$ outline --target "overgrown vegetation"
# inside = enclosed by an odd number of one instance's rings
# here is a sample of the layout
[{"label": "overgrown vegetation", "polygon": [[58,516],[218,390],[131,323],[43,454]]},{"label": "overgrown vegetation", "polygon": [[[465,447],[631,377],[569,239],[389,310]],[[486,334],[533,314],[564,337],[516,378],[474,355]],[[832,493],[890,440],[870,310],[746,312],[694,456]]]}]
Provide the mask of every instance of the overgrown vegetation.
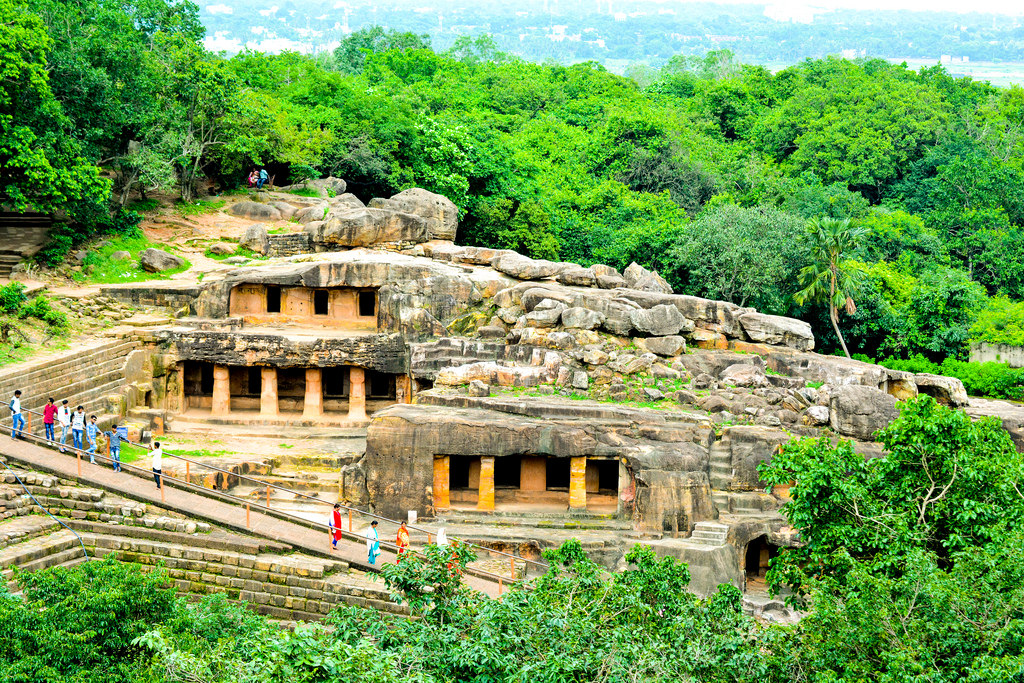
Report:
[{"label": "overgrown vegetation", "polygon": [[161,279],[188,269],[191,265],[186,259],[180,268],[154,273],[147,272],[139,266],[139,254],[147,248],[155,247],[166,250],[168,246],[155,244],[140,234],[131,236],[113,237],[107,240],[103,246],[96,247],[88,251],[82,263],[81,281],[104,284]]}]

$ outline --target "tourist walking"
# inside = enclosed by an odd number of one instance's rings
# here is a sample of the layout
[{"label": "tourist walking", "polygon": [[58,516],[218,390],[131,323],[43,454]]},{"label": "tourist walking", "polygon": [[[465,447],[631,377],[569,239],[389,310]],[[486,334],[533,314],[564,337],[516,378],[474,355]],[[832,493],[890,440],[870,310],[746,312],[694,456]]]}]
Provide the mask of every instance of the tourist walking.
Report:
[{"label": "tourist walking", "polygon": [[65,399],[58,410],[57,415],[57,421],[60,425],[62,430],[60,442],[60,452],[65,452],[66,441],[71,425],[72,418],[70,409],[68,405],[68,400]]},{"label": "tourist walking", "polygon": [[368,553],[368,558],[369,564],[374,565],[376,560],[380,553],[379,541],[379,537],[377,529],[378,522],[374,519],[366,533],[366,541]]},{"label": "tourist walking", "polygon": [[97,436],[99,432],[96,415],[92,415],[86,427],[85,432],[89,446],[87,450],[90,457],[90,463],[95,464],[95,456],[97,448]]},{"label": "tourist walking", "polygon": [[152,460],[152,470],[157,489],[161,489],[162,461],[162,450],[159,442],[154,442],[151,454]]},{"label": "tourist walking", "polygon": [[398,562],[402,559],[403,554],[407,553],[410,543],[410,535],[405,521],[402,521],[397,533],[396,544],[398,547]]},{"label": "tourist walking", "polygon": [[12,416],[12,428],[11,439],[23,438],[22,433],[25,423],[22,413],[20,397],[22,393],[20,390],[16,390],[9,405]]},{"label": "tourist walking", "polygon": [[83,450],[83,438],[86,418],[83,406],[79,405],[76,409],[72,416],[71,423],[71,427],[73,443],[73,447],[79,450]]},{"label": "tourist walking", "polygon": [[332,550],[337,550],[337,543],[342,537],[341,519],[340,504],[336,503],[333,509],[331,518]]},{"label": "tourist walking", "polygon": [[104,433],[108,439],[109,451],[113,466],[113,470],[116,472],[121,472],[120,455],[120,445],[121,437],[118,431],[117,425],[113,423],[111,430]]},{"label": "tourist walking", "polygon": [[58,410],[54,400],[51,396],[43,410],[43,419],[45,434],[45,438],[49,441],[55,441],[55,428],[54,430],[55,417]]}]

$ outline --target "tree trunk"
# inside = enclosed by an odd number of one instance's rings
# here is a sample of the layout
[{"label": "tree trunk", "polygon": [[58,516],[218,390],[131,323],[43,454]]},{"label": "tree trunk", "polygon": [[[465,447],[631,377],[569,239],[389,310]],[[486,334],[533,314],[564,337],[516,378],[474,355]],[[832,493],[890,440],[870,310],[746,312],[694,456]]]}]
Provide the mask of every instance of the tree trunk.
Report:
[{"label": "tree trunk", "polygon": [[838,317],[836,307],[830,303],[829,308],[829,316],[834,330],[838,338],[844,353],[847,358],[852,358],[848,350],[843,337],[839,329],[838,322]]}]

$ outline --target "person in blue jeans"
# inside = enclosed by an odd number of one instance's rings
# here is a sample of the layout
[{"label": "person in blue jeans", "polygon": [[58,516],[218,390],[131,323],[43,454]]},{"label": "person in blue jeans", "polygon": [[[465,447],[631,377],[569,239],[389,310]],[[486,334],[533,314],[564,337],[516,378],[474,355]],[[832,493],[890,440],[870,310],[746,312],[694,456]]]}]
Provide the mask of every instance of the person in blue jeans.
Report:
[{"label": "person in blue jeans", "polygon": [[89,422],[86,426],[85,433],[89,446],[86,452],[89,453],[91,463],[95,464],[95,456],[97,448],[97,436],[99,432],[96,415],[92,415]]},{"label": "person in blue jeans", "polygon": [[113,465],[113,469],[116,473],[122,471],[120,461],[120,445],[121,437],[118,431],[117,425],[113,424],[110,431],[103,432],[109,441],[110,455]]},{"label": "person in blue jeans", "polygon": [[257,185],[257,189],[261,189],[268,182],[269,178],[268,173],[265,168],[261,168],[258,175]]},{"label": "person in blue jeans", "polygon": [[12,439],[23,438],[22,433],[25,425],[25,421],[22,413],[20,397],[22,393],[20,390],[16,390],[12,399],[9,405],[12,415],[12,430],[11,435]]},{"label": "person in blue jeans", "polygon": [[73,447],[79,450],[83,450],[83,440],[86,418],[83,406],[79,405],[76,409],[72,416],[71,426],[73,441]]}]

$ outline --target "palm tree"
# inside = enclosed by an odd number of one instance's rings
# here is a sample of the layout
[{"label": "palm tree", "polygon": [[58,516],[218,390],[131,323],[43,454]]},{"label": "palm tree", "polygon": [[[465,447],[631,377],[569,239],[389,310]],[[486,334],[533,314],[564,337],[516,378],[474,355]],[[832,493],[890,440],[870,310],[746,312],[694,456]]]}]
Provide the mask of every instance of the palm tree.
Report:
[{"label": "palm tree", "polygon": [[856,306],[851,295],[860,280],[861,272],[855,261],[849,258],[867,231],[863,228],[851,226],[849,219],[839,220],[832,218],[815,218],[807,223],[811,246],[811,264],[801,269],[798,275],[800,284],[803,288],[794,295],[794,300],[800,305],[809,302],[827,303],[831,323],[847,359],[850,355],[838,325],[838,314],[840,307],[849,315],[856,313]]}]

